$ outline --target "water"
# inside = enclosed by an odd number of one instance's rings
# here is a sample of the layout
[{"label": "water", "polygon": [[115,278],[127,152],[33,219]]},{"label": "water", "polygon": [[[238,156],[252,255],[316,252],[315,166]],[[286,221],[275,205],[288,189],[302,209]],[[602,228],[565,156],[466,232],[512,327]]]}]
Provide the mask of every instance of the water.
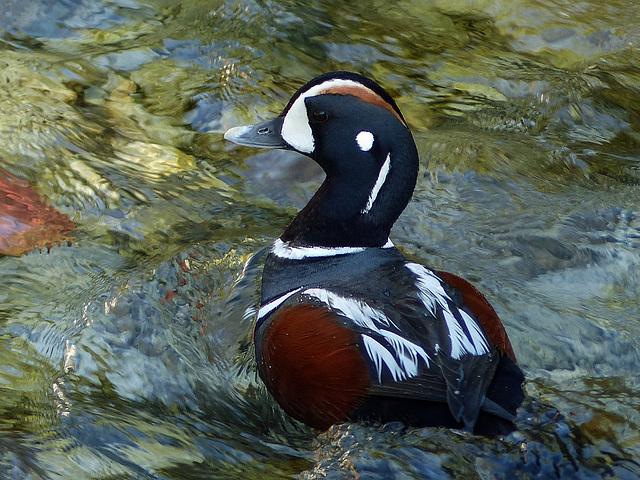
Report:
[{"label": "water", "polygon": [[[0,403],[0,476],[7,478],[262,478],[532,478],[640,478],[640,109],[640,7],[635,0],[568,2],[558,0],[478,1],[328,2],[268,1],[4,0],[0,14],[0,213]],[[415,135],[421,157],[421,172],[414,199],[392,232],[393,241],[413,258],[466,277],[484,291],[503,319],[527,379],[527,398],[518,417],[519,431],[499,441],[444,430],[344,424],[319,434],[291,420],[276,406],[256,376],[251,349],[251,309],[256,301],[262,249],[273,241],[322,180],[320,171],[308,161],[288,152],[257,152],[224,143],[223,130],[276,114],[298,87],[320,72],[350,69],[375,78],[396,98]]]}]

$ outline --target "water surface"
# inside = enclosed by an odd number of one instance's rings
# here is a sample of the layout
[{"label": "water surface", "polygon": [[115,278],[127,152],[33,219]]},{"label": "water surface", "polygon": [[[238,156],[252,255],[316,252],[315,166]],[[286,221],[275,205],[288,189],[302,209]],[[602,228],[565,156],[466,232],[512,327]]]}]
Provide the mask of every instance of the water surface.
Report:
[{"label": "water surface", "polygon": [[[560,0],[348,2],[153,0],[4,0],[0,20],[0,300],[0,475],[9,478],[227,478],[435,478],[640,479],[640,23],[640,5],[634,0],[569,2]],[[220,135],[228,128],[277,114],[294,91],[315,75],[338,68],[356,71],[378,80],[396,99],[416,137],[422,165],[414,199],[391,233],[395,243],[410,257],[470,279],[486,294],[504,321],[527,379],[527,397],[518,417],[518,432],[498,441],[447,430],[343,424],[319,434],[293,421],[278,408],[256,376],[251,347],[252,309],[257,299],[262,253],[323,180],[320,171],[307,159],[288,152],[260,152],[227,144]]]}]

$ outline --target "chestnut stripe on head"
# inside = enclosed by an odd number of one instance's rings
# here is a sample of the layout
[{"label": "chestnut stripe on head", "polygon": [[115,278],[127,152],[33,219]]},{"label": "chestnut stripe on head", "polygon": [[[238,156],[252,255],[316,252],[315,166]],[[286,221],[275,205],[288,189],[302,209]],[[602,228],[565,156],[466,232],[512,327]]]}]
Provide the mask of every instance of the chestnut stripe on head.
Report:
[{"label": "chestnut stripe on head", "polygon": [[406,124],[397,110],[385,99],[371,89],[353,80],[334,78],[312,86],[298,95],[294,96],[283,112],[284,117],[280,135],[291,147],[300,152],[310,154],[315,150],[315,140],[308,120],[305,99],[325,94],[351,95],[371,104],[384,108],[391,113],[406,127]]},{"label": "chestnut stripe on head", "polygon": [[323,94],[351,95],[371,104],[384,108],[394,115],[406,128],[406,124],[397,111],[386,101],[367,87],[354,82],[349,82],[353,84],[331,86],[324,91]]}]

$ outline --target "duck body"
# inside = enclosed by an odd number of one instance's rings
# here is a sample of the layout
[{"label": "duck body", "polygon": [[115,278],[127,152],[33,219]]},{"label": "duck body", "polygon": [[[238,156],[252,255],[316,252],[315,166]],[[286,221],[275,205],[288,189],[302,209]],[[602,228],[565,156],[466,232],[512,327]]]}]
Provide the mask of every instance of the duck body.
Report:
[{"label": "duck body", "polygon": [[258,372],[272,395],[289,415],[320,430],[345,420],[401,421],[409,425],[461,428],[490,436],[513,431],[515,414],[523,399],[523,377],[503,325],[489,303],[470,283],[452,274],[435,271],[405,258],[388,238],[392,226],[409,201],[417,178],[418,154],[410,132],[395,102],[380,86],[365,77],[347,72],[335,72],[315,78],[296,93],[278,118],[252,127],[237,127],[228,131],[224,138],[243,145],[296,150],[314,159],[327,174],[321,187],[273,245],[264,265],[260,307],[254,333]]}]

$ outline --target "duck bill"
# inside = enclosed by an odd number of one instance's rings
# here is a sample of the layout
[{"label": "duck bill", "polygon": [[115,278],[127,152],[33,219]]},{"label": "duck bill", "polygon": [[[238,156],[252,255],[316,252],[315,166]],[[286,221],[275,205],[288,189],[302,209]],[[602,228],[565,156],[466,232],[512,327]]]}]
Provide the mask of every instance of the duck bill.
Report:
[{"label": "duck bill", "polygon": [[281,135],[281,131],[283,120],[280,116],[275,118],[252,126],[240,126],[229,129],[224,135],[225,139],[239,145],[252,147],[265,148],[291,148],[284,140]]}]

